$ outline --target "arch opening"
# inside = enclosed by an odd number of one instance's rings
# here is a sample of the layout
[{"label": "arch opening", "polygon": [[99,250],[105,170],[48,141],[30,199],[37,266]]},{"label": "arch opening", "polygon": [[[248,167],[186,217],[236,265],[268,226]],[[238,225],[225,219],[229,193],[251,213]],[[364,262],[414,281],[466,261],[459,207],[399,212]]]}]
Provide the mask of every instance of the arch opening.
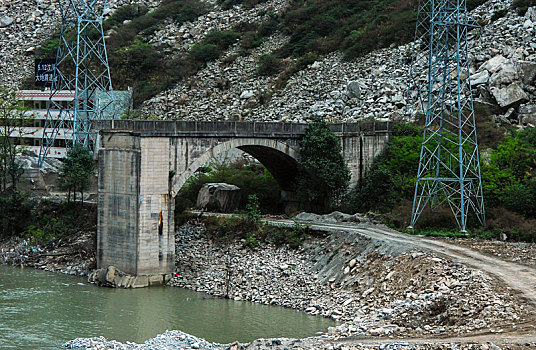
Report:
[{"label": "arch opening", "polygon": [[185,171],[174,177],[172,184],[172,189],[171,193],[174,198],[190,177],[194,175],[198,170],[216,156],[235,148],[245,152],[260,162],[273,176],[282,190],[290,192],[295,191],[295,181],[297,173],[297,164],[299,157],[298,151],[288,145],[276,140],[262,139],[236,139],[213,146],[191,162]]}]

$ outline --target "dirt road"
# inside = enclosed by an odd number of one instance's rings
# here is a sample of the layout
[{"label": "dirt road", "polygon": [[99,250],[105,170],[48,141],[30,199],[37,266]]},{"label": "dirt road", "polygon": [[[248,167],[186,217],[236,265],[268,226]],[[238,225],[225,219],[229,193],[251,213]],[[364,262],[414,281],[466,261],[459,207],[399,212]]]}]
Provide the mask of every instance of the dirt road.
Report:
[{"label": "dirt road", "polygon": [[[481,270],[502,280],[507,286],[520,293],[527,301],[532,303],[536,308],[536,269],[516,263],[502,260],[498,258],[485,255],[475,250],[446,242],[442,240],[437,240],[426,238],[422,236],[404,234],[381,226],[371,226],[367,228],[360,228],[354,225],[340,223],[334,224],[303,222],[299,222],[316,230],[329,231],[347,231],[356,232],[364,236],[381,240],[413,245],[415,248],[430,251],[447,259]],[[269,222],[278,225],[292,226],[295,222],[291,220],[266,220]]]}]

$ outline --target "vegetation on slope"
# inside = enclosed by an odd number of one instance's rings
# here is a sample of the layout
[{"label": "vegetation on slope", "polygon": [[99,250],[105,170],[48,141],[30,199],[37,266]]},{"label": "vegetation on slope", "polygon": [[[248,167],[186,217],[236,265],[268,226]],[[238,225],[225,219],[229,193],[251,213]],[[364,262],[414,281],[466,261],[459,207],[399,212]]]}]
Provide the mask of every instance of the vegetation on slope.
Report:
[{"label": "vegetation on slope", "polygon": [[[488,156],[482,158],[481,164],[484,194],[487,216],[487,227],[475,230],[478,234],[498,237],[499,233],[506,233],[509,237],[517,240],[532,241],[536,240],[534,229],[536,222],[536,129],[531,128],[518,132],[511,130],[500,131],[490,120],[490,116],[485,108],[478,108],[477,112],[481,151],[487,148],[490,152]],[[372,211],[384,214],[384,218],[396,228],[405,229],[409,223],[423,131],[420,127],[408,124],[401,124],[396,127],[393,137],[385,151],[377,158],[360,186],[348,195],[343,209],[350,212],[363,212]],[[444,207],[435,212],[426,209],[419,220],[418,228],[425,231],[434,230],[458,231],[449,208]],[[477,227],[476,218],[470,216],[470,226]]]}]

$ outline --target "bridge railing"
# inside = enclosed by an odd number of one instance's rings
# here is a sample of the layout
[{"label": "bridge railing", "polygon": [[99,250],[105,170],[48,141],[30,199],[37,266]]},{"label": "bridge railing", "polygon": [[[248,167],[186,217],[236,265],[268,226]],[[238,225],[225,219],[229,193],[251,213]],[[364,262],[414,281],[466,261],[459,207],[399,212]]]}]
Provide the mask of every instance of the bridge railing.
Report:
[{"label": "bridge railing", "polygon": [[[125,130],[141,132],[172,134],[210,134],[217,135],[221,134],[248,135],[302,135],[304,134],[308,124],[302,123],[262,122],[244,121],[246,122],[228,121],[184,121],[180,120],[176,121],[154,120],[96,120],[91,122],[93,130]],[[339,123],[329,124],[331,130],[336,134],[342,135],[367,132],[388,132],[392,130],[393,122],[381,122],[365,121],[367,122],[345,123]]]}]

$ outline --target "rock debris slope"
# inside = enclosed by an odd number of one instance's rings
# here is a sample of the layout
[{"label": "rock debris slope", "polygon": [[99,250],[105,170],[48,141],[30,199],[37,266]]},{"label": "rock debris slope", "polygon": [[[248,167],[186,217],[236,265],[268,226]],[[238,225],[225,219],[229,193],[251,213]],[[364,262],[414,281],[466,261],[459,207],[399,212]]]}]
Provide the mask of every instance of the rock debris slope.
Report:
[{"label": "rock debris slope", "polygon": [[[274,51],[284,43],[284,37],[275,35],[249,56],[236,58],[237,47],[231,49],[225,57],[210,64],[186,82],[179,83],[176,87],[157,96],[144,104],[142,111],[168,119],[225,120],[250,120],[303,122],[315,116],[322,116],[335,121],[353,121],[371,118],[382,120],[395,120],[402,117],[405,106],[405,94],[411,54],[411,44],[376,51],[364,57],[349,62],[343,61],[341,53],[334,53],[326,56],[293,76],[283,90],[274,90],[274,78],[259,77],[255,70],[260,55]],[[508,10],[505,16],[492,21],[493,13],[511,7],[511,0],[491,0],[471,12],[474,20],[485,25],[469,34],[471,76],[475,99],[490,106],[498,122],[517,125],[536,125],[536,88],[534,84],[536,72],[536,8],[531,8],[525,16],[520,16],[512,10]],[[273,95],[268,102],[263,101],[268,93]],[[222,82],[228,82],[229,88],[222,89]]]},{"label": "rock debris slope", "polygon": [[[36,48],[56,31],[60,29],[61,23],[61,15],[57,0],[0,0],[0,43],[3,56],[0,60],[0,85],[18,85],[26,78],[31,76],[34,70],[33,53]],[[106,14],[110,14],[116,9],[122,6],[133,3],[143,3],[151,8],[156,6],[160,0],[109,0]]]},{"label": "rock debris slope", "polygon": [[[276,77],[267,78],[257,75],[256,66],[262,54],[272,52],[282,46],[287,39],[280,33],[276,33],[248,55],[242,57],[238,44],[230,49],[221,59],[213,62],[187,80],[145,102],[141,109],[144,113],[166,119],[217,120],[247,120],[303,122],[319,115],[334,121],[354,121],[371,118],[382,120],[396,120],[402,118],[405,107],[405,95],[411,51],[411,44],[376,51],[350,62],[344,61],[341,54],[336,52],[323,57],[290,78],[286,86],[281,89],[275,87]],[[498,123],[515,125],[519,127],[536,125],[536,7],[530,8],[524,16],[520,16],[511,8],[511,0],[491,0],[472,11],[472,18],[483,27],[469,33],[470,70],[475,99],[489,106]],[[19,1],[0,2],[0,39],[5,56],[0,62],[0,84],[19,83],[32,72],[33,49],[53,32],[60,22],[56,2],[51,0]],[[268,13],[281,13],[288,5],[288,0],[267,0],[248,10],[239,5],[224,11],[215,0],[205,1],[212,10],[195,21],[178,25],[170,19],[161,24],[149,43],[163,48],[167,55],[183,54],[213,29],[229,30],[241,22],[255,23],[266,19]],[[112,0],[110,12],[129,1]],[[154,7],[158,0],[139,0]],[[506,9],[503,17],[497,15]]]}]

